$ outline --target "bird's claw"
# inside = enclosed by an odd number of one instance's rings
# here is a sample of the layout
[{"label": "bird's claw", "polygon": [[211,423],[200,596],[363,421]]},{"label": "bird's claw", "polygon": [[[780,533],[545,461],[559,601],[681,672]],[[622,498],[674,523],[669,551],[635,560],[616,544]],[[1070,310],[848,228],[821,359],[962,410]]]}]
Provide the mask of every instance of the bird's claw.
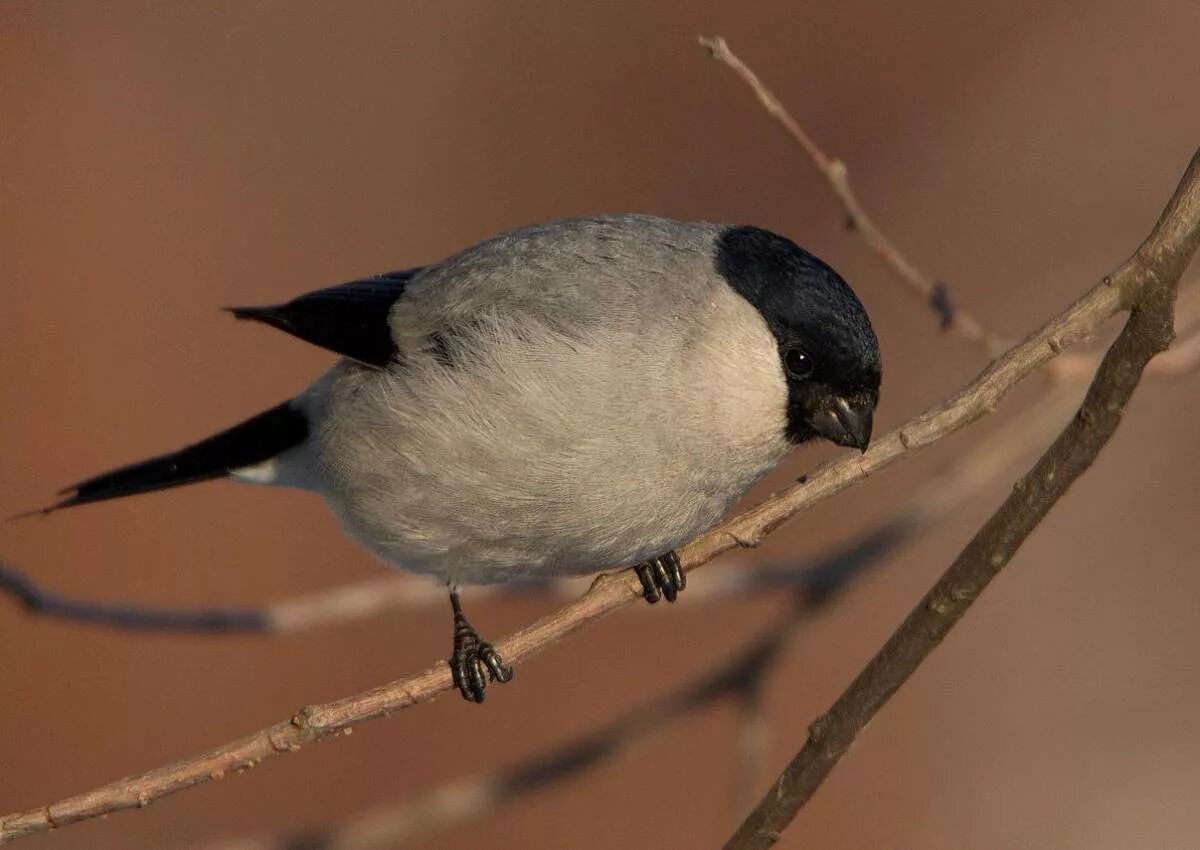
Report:
[{"label": "bird's claw", "polygon": [[486,688],[489,680],[504,683],[513,679],[513,668],[505,664],[503,658],[491,644],[482,640],[469,623],[464,620],[456,628],[453,651],[449,663],[454,683],[465,700],[481,704],[486,696]]},{"label": "bird's claw", "polygon": [[651,604],[658,602],[661,597],[665,597],[668,602],[674,602],[678,595],[686,586],[686,574],[683,570],[678,555],[673,551],[639,565],[634,568],[643,588],[643,597]]}]

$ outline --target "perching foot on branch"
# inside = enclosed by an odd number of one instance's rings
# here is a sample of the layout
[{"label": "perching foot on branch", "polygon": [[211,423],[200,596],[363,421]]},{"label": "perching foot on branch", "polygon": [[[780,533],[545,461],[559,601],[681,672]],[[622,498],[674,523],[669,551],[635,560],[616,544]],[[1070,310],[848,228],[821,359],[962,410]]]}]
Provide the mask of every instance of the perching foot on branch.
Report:
[{"label": "perching foot on branch", "polygon": [[457,591],[451,591],[450,598],[454,614],[454,637],[452,654],[448,661],[455,685],[466,700],[481,704],[486,696],[486,688],[489,680],[504,683],[513,679],[513,668],[505,664],[502,657],[491,644],[483,640],[463,614]]},{"label": "perching foot on branch", "polygon": [[643,588],[643,597],[651,604],[658,602],[661,597],[665,597],[668,602],[674,602],[679,592],[686,588],[686,576],[681,567],[680,558],[672,551],[660,557],[653,559],[634,568]]}]

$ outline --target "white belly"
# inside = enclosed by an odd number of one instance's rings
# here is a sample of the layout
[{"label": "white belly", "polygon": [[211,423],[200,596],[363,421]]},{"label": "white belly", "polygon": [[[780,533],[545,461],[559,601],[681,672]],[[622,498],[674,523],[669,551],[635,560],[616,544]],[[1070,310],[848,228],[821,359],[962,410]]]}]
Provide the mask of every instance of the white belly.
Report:
[{"label": "white belly", "polygon": [[729,304],[712,304],[713,320],[723,322],[721,339],[742,333],[737,359],[695,350],[695,338],[681,351],[632,338],[598,345],[545,333],[543,338],[493,339],[477,359],[449,366],[431,360],[385,373],[342,362],[323,377],[303,399],[313,423],[311,443],[292,458],[319,478],[318,487],[350,535],[393,565],[457,584],[495,583],[520,578],[586,573],[662,555],[712,525],[790,448],[784,437],[786,392],[773,339],[754,313],[743,327],[729,323]]}]

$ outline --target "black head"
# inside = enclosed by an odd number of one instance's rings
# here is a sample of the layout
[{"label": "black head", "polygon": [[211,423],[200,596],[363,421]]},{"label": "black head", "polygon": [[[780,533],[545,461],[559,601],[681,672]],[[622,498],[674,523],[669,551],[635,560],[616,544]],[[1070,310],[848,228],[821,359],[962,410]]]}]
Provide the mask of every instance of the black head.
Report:
[{"label": "black head", "polygon": [[784,237],[759,228],[742,226],[723,229],[717,240],[716,269],[728,283],[760,312],[776,339],[782,367],[788,386],[787,437],[798,443],[819,435],[836,443],[865,450],[869,442],[881,378],[881,359],[877,340],[863,306],[845,281],[828,265]]}]

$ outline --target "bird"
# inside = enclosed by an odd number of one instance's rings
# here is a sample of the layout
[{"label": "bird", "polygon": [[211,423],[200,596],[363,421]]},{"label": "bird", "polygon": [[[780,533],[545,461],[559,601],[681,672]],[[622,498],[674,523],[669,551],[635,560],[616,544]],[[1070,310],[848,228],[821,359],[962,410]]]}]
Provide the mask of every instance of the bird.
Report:
[{"label": "bird", "polygon": [[633,563],[646,602],[674,601],[687,583],[676,548],[717,523],[729,508],[796,446],[815,438],[866,451],[883,375],[878,341],[862,302],[835,269],[782,235],[754,226],[691,222],[627,213],[557,220],[503,232],[437,262],[323,288],[272,306],[225,307],[238,319],[264,324],[341,356],[302,393],[243,422],[189,446],[79,481],[42,513],[214,479],[297,488],[321,494],[345,533],[388,565],[430,577],[446,587],[454,620],[450,667],[455,688],[470,702],[483,703],[489,684],[511,681],[514,670],[464,615],[459,593],[466,586],[585,574]]}]

